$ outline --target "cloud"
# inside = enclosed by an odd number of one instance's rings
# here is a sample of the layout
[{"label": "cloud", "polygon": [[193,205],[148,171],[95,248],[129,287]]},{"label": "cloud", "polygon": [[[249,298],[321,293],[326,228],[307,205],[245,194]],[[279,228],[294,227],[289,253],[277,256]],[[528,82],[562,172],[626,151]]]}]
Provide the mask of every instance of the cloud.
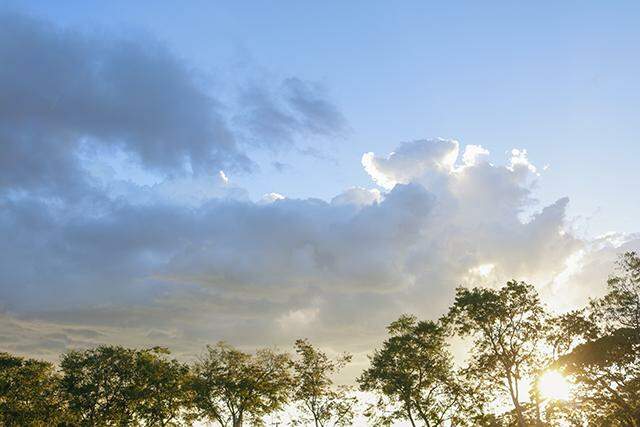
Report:
[{"label": "cloud", "polygon": [[[181,351],[194,352],[205,343],[223,338],[242,345],[284,345],[302,333],[326,345],[358,351],[370,346],[384,333],[384,325],[402,312],[415,312],[424,317],[438,317],[446,308],[457,284],[494,284],[512,278],[531,280],[550,297],[569,290],[582,302],[591,294],[576,284],[580,269],[567,272],[567,263],[578,251],[594,252],[593,243],[573,236],[566,222],[567,197],[540,209],[523,222],[522,211],[531,209],[532,197],[528,178],[508,163],[469,162],[449,154],[458,152],[457,141],[425,140],[399,146],[403,165],[410,165],[416,155],[412,171],[390,190],[350,188],[329,202],[316,199],[288,199],[274,193],[255,203],[246,198],[213,197],[189,204],[178,198],[107,197],[87,210],[86,202],[65,202],[64,208],[32,198],[4,201],[0,215],[0,229],[5,237],[0,244],[2,250],[0,292],[6,311],[27,321],[40,322],[53,330],[83,328],[107,334],[93,336],[91,342],[119,340],[116,331],[147,343],[161,336]],[[390,176],[399,177],[399,158],[392,154],[382,168]],[[152,187],[141,190],[152,194],[162,190]],[[582,260],[592,263],[591,254]]]},{"label": "cloud", "polygon": [[284,196],[278,193],[273,192],[264,194],[260,201],[261,203],[266,204],[272,203],[277,201],[280,200],[284,200],[285,198]]},{"label": "cloud", "polygon": [[458,156],[459,146],[457,141],[441,139],[420,140],[402,143],[395,151],[385,158],[375,156],[373,152],[365,153],[362,157],[362,165],[375,182],[384,188],[390,189],[399,183],[408,183],[415,178],[424,176],[430,173],[439,175],[451,171]]},{"label": "cloud", "polygon": [[473,166],[479,163],[487,160],[490,154],[488,150],[479,145],[466,145],[464,153],[462,157],[463,164],[467,166]]},{"label": "cloud", "polygon": [[263,83],[247,85],[242,91],[239,99],[240,111],[233,120],[244,130],[244,138],[260,146],[265,146],[275,150],[290,148],[300,136],[305,137],[329,137],[333,138],[343,136],[347,131],[347,121],[335,105],[327,100],[326,91],[321,85],[294,77],[285,78],[275,89]]},{"label": "cloud", "polygon": [[244,129],[235,128],[227,116],[231,114],[222,97],[213,93],[199,75],[162,43],[150,37],[136,40],[102,36],[57,28],[47,23],[22,15],[0,11],[0,56],[4,60],[0,72],[0,193],[30,192],[62,198],[85,196],[94,184],[87,173],[83,157],[97,152],[96,157],[108,157],[120,153],[138,163],[141,169],[164,177],[214,175],[220,170],[246,172],[255,169],[255,164],[244,151],[253,143],[241,137],[247,129],[261,135],[259,146],[276,147],[285,139],[293,146],[296,135],[309,134],[327,136],[339,133],[345,125],[343,117],[315,84],[288,77],[270,96],[282,100],[288,112],[270,111],[271,99],[262,93],[267,89],[257,87],[244,96],[245,102],[254,105],[255,113],[246,120]]},{"label": "cloud", "polygon": [[137,159],[143,167],[166,173],[179,173],[188,169],[201,174],[215,168],[249,169],[252,163],[240,150],[232,133],[225,123],[216,100],[205,92],[196,82],[191,71],[163,45],[152,40],[144,41],[97,39],[91,36],[61,30],[27,17],[3,13],[0,17],[0,53],[4,64],[0,72],[0,133],[2,140],[0,183],[4,187],[28,190],[50,186],[67,187],[69,183],[83,182],[83,177],[78,159],[80,144],[119,148]]},{"label": "cloud", "polygon": [[322,344],[356,352],[368,351],[385,332],[384,326],[405,311],[434,319],[443,313],[459,284],[499,284],[510,278],[532,280],[549,300],[577,304],[598,293],[616,251],[640,246],[638,236],[604,236],[596,240],[574,235],[566,218],[567,197],[545,206],[537,206],[532,187],[539,174],[523,149],[512,150],[505,161],[490,162],[487,149],[444,139],[424,139],[402,143],[389,155],[364,154],[361,160],[374,188],[351,187],[329,200],[295,199],[271,192],[255,203],[234,181],[234,172],[253,168],[248,152],[267,146],[271,152],[289,148],[321,157],[319,148],[298,143],[296,139],[338,137],[349,127],[320,86],[292,77],[277,84],[254,85],[241,94],[240,110],[229,113],[222,101],[205,89],[185,63],[156,41],[106,39],[59,29],[23,16],[4,14],[0,16],[0,56],[7,61],[0,68],[0,280],[0,345],[12,351],[49,356],[65,348],[113,341],[127,345],[164,344],[184,354],[196,354],[204,344],[223,339],[245,346],[288,344],[302,334]]},{"label": "cloud", "polygon": [[369,189],[358,187],[351,187],[335,197],[331,200],[331,205],[353,205],[361,207],[376,203],[380,203],[383,199],[381,192],[377,189]]},{"label": "cloud", "polygon": [[338,136],[347,130],[347,121],[335,105],[327,101],[325,94],[325,89],[317,83],[304,81],[296,77],[290,77],[283,81],[284,92],[286,99],[292,110],[298,114],[301,127],[311,134],[334,136]]},{"label": "cloud", "polygon": [[290,165],[282,162],[276,161],[275,161],[271,163],[272,168],[276,171],[280,173],[282,173],[292,168],[291,167]]}]

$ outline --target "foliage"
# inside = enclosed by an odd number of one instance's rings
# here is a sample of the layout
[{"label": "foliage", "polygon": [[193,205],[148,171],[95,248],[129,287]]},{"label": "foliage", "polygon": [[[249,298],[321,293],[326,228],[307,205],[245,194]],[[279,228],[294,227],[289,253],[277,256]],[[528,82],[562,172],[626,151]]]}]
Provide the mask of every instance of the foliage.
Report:
[{"label": "foliage", "polygon": [[81,351],[70,351],[63,356],[60,365],[63,373],[61,384],[67,399],[70,411],[76,423],[89,426],[100,425],[143,425],[165,426],[178,424],[177,418],[184,407],[188,406],[186,376],[188,368],[174,360],[166,360],[163,356],[169,352],[161,347],[139,350],[115,346],[101,346],[97,348]]},{"label": "foliage", "polygon": [[135,382],[139,395],[139,401],[137,409],[138,418],[144,421],[144,425],[160,426],[179,425],[179,416],[191,406],[191,398],[189,386],[189,366],[172,359],[168,359],[162,356],[169,353],[165,348],[154,348],[150,350],[137,351],[136,356]]},{"label": "foliage", "polygon": [[54,371],[53,365],[46,362],[18,357],[5,353],[0,353],[0,426],[47,426],[62,423],[65,419],[65,403],[58,386],[58,377]]},{"label": "foliage", "polygon": [[208,345],[206,354],[193,366],[192,388],[194,395],[194,404],[197,416],[216,421],[222,426],[240,427],[247,418],[254,424],[259,424],[262,417],[279,410],[288,402],[293,382],[290,372],[291,361],[289,355],[265,349],[259,351],[254,355],[243,352],[221,341],[214,347]]},{"label": "foliage", "polygon": [[627,252],[621,256],[618,262],[616,274],[611,276],[607,281],[608,289],[608,293],[602,298],[591,302],[592,309],[595,314],[609,331],[620,328],[628,328],[637,332],[640,331],[640,256],[634,252]]},{"label": "foliage", "polygon": [[[388,326],[389,337],[370,356],[370,366],[357,378],[361,390],[375,394],[377,400],[364,412],[372,425],[388,425],[404,420],[412,425],[505,427],[510,426],[640,426],[640,258],[635,252],[621,255],[617,268],[607,282],[608,292],[584,308],[553,316],[547,313],[532,285],[512,280],[500,288],[458,288],[454,302],[440,322],[420,320],[405,314]],[[222,342],[210,348],[195,364],[187,365],[169,357],[169,351],[159,347],[140,349],[111,346],[69,351],[62,356],[58,369],[47,362],[0,353],[0,426],[180,426],[204,419],[226,426],[263,425],[265,418],[295,404],[299,413],[292,425],[343,426],[352,424],[357,401],[350,388],[334,385],[334,378],[352,358],[346,354],[333,359],[303,338],[295,342],[296,357],[267,349],[248,354]],[[536,381],[548,369],[558,370],[573,384],[571,400],[539,397]],[[447,345],[450,335],[472,338],[468,364],[456,371]],[[531,382],[528,400],[524,395],[526,381]],[[504,398],[509,397],[511,406],[505,413]]]},{"label": "foliage", "polygon": [[403,315],[388,327],[390,337],[383,344],[381,349],[375,351],[370,358],[370,366],[358,379],[361,390],[376,393],[379,399],[375,406],[366,413],[376,424],[389,425],[395,420],[408,420],[414,427],[418,419],[430,426],[443,425],[454,418],[459,409],[462,392],[453,372],[451,357],[447,349],[445,330],[439,325],[430,321],[418,321],[415,316]]},{"label": "foliage", "polygon": [[336,374],[347,364],[351,361],[351,356],[346,354],[332,361],[325,353],[314,347],[305,339],[300,339],[295,342],[295,347],[298,357],[293,364],[295,383],[293,399],[298,403],[298,408],[302,415],[296,423],[306,425],[312,423],[317,427],[323,427],[328,425],[341,426],[351,425],[354,416],[353,409],[356,402],[356,398],[350,395],[350,387],[334,387],[332,376]]},{"label": "foliage", "polygon": [[549,359],[549,363],[561,355],[570,351],[578,344],[597,338],[600,332],[598,327],[595,322],[592,314],[588,313],[584,308],[580,310],[575,310],[556,316],[552,317],[548,320],[546,342],[550,350],[548,355]]},{"label": "foliage", "polygon": [[60,365],[63,373],[62,382],[62,387],[67,396],[70,410],[80,425],[111,425],[128,424],[132,422],[134,417],[134,410],[138,402],[133,379],[135,370],[134,355],[136,350],[120,347],[101,346],[97,348],[83,351],[71,351],[63,355]]},{"label": "foliage", "polygon": [[458,288],[454,303],[445,319],[445,323],[461,336],[471,336],[475,339],[472,351],[472,362],[478,375],[484,376],[493,390],[507,392],[513,405],[520,426],[524,426],[526,422],[522,402],[522,380],[536,372],[541,362],[540,348],[546,333],[546,313],[534,287],[523,282],[510,281],[501,289],[479,288]]},{"label": "foliage", "polygon": [[590,307],[591,313],[592,333],[587,340],[558,358],[555,365],[561,368],[576,384],[576,403],[592,424],[603,425],[640,426],[640,257],[635,253],[626,253],[620,259],[616,273],[608,281],[608,293],[602,298],[591,301]]}]

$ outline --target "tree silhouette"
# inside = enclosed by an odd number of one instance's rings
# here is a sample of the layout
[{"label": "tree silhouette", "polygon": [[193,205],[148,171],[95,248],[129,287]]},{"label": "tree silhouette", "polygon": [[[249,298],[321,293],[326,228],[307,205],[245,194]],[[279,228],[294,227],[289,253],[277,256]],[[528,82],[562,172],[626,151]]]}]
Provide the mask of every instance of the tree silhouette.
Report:
[{"label": "tree silhouette", "polygon": [[378,397],[378,402],[366,413],[375,424],[387,425],[395,420],[408,420],[414,427],[419,419],[428,426],[439,426],[452,419],[460,408],[462,391],[456,381],[451,358],[445,341],[446,335],[444,329],[435,322],[427,321],[418,321],[415,316],[403,315],[387,328],[390,336],[383,344],[381,349],[375,351],[370,358],[370,366],[358,379],[361,390],[375,393]]},{"label": "tree silhouette", "polygon": [[445,319],[446,324],[462,337],[471,336],[474,340],[471,356],[474,372],[486,379],[489,387],[485,392],[494,391],[508,393],[515,412],[518,426],[523,427],[527,422],[521,400],[523,396],[522,383],[523,379],[535,373],[541,362],[541,344],[545,338],[546,313],[533,286],[522,282],[510,281],[500,289],[481,288],[477,287],[472,289],[457,288],[454,303]]},{"label": "tree silhouette", "polygon": [[604,297],[591,301],[589,309],[592,333],[585,342],[578,345],[566,354],[559,357],[555,365],[561,368],[577,385],[576,399],[581,409],[586,415],[590,423],[602,425],[640,426],[640,257],[635,253],[631,252],[620,256],[617,271],[608,279],[608,292]]}]

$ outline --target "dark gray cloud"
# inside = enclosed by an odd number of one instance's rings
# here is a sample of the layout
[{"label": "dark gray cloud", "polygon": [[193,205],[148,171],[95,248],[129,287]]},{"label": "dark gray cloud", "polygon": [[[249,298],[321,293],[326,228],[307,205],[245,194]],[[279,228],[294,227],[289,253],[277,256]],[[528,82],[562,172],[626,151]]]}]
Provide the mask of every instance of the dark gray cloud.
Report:
[{"label": "dark gray cloud", "polygon": [[47,24],[21,15],[2,13],[0,17],[0,57],[4,60],[0,72],[0,157],[2,161],[0,180],[1,187],[28,190],[59,186],[67,189],[79,186],[84,178],[77,156],[80,145],[101,145],[121,149],[139,161],[143,167],[164,173],[179,173],[189,169],[197,173],[216,171],[220,168],[250,168],[251,162],[239,149],[231,130],[226,125],[215,100],[197,85],[190,70],[166,48],[157,42],[100,39],[87,35],[57,29]]},{"label": "dark gray cloud", "polygon": [[[254,105],[255,113],[251,113],[242,124],[246,129],[237,129],[229,125],[228,112],[217,97],[195,77],[195,72],[161,43],[150,38],[137,40],[93,35],[62,29],[26,16],[0,11],[0,159],[0,191],[27,191],[66,197],[83,195],[91,184],[83,169],[78,153],[97,149],[120,150],[139,163],[142,168],[165,175],[196,174],[214,174],[221,170],[249,171],[255,166],[245,152],[246,143],[270,147],[281,144],[283,134],[290,146],[295,136],[306,133],[333,135],[344,127],[342,115],[309,83],[291,79],[269,96],[264,89],[257,87],[244,95],[245,103]],[[287,99],[295,118],[272,107],[268,96]],[[259,136],[250,140],[237,141],[247,130]]]}]

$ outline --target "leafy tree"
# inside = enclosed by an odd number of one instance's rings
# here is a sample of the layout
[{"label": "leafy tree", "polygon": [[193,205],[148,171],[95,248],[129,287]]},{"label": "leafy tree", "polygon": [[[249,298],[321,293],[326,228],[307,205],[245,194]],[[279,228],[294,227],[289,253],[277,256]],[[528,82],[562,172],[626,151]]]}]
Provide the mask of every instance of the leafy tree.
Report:
[{"label": "leafy tree", "polygon": [[428,426],[440,426],[453,419],[458,412],[462,394],[462,390],[456,381],[452,366],[452,359],[447,349],[445,331],[439,324],[429,321],[418,321],[415,316],[404,315],[388,326],[388,331],[391,336],[384,342],[381,349],[374,351],[370,359],[371,366],[358,378],[361,390],[376,393],[378,397],[377,404],[366,413],[378,425],[389,425],[395,420],[408,420],[414,427],[418,419]]},{"label": "leafy tree", "polygon": [[547,326],[548,328],[546,339],[549,363],[551,363],[561,355],[571,351],[578,344],[595,339],[599,336],[600,331],[592,313],[589,313],[587,309],[579,309],[549,318]]},{"label": "leafy tree", "polygon": [[140,350],[114,346],[102,346],[82,351],[71,351],[63,355],[61,362],[62,376],[61,382],[70,410],[78,424],[90,426],[99,425],[136,425],[140,424],[156,426],[175,425],[179,423],[178,418],[183,408],[188,406],[187,367],[177,361],[165,359],[168,350],[158,347]]},{"label": "leafy tree", "polygon": [[576,398],[581,410],[586,413],[591,424],[600,425],[640,426],[640,257],[635,253],[627,253],[621,256],[616,273],[608,279],[608,292],[604,297],[592,301],[590,305],[593,334],[566,354],[558,358],[556,365],[576,383]]},{"label": "leafy tree", "polygon": [[590,425],[585,411],[573,400],[553,400],[546,403],[545,410],[545,422],[544,426],[570,426],[581,427]]},{"label": "leafy tree", "polygon": [[591,302],[591,307],[596,316],[603,324],[606,330],[610,331],[621,328],[626,328],[640,335],[640,256],[634,252],[627,252],[620,257],[617,264],[616,274],[612,275],[607,281],[608,293],[602,298]]},{"label": "leafy tree", "polygon": [[533,374],[533,385],[530,389],[530,397],[535,409],[535,419],[538,424],[545,422],[550,425],[583,425],[587,422],[582,412],[578,411],[575,402],[546,399],[541,395],[538,386],[541,376],[545,374],[547,370],[556,368],[555,362],[560,356],[569,352],[577,346],[589,340],[597,338],[598,334],[598,327],[594,322],[592,314],[584,308],[548,318],[545,345],[541,347],[540,355],[542,362]]},{"label": "leafy tree", "polygon": [[55,372],[53,366],[49,363],[32,359],[26,359],[5,353],[0,353],[0,426],[47,426],[56,425],[65,421],[65,403],[60,391],[58,382],[59,378]]},{"label": "leafy tree", "polygon": [[299,410],[304,416],[297,422],[312,423],[317,427],[323,427],[330,424],[342,426],[351,424],[353,417],[353,409],[356,399],[349,395],[350,390],[346,387],[334,387],[331,377],[351,361],[351,356],[346,354],[333,361],[323,352],[315,348],[306,340],[299,339],[294,343],[298,357],[293,364],[295,380],[295,385],[293,397],[298,403]]},{"label": "leafy tree", "polygon": [[580,345],[567,355],[560,357],[557,363],[578,387],[577,394],[582,410],[587,411],[592,422],[596,424],[634,426],[640,426],[640,344],[636,333],[627,328],[621,328],[612,333]]},{"label": "leafy tree", "polygon": [[505,286],[499,289],[481,288],[477,287],[472,289],[462,288],[457,289],[454,303],[445,319],[445,323],[461,336],[470,336],[474,338],[472,353],[472,363],[474,372],[485,377],[489,386],[498,392],[506,392],[512,402],[518,425],[522,427],[528,423],[522,401],[522,380],[535,374],[541,363],[540,353],[546,333],[546,314],[535,288],[523,282],[509,281]]},{"label": "leafy tree", "polygon": [[80,425],[92,426],[99,425],[125,425],[133,423],[136,409],[139,402],[138,395],[135,384],[136,371],[135,350],[117,346],[101,346],[96,348],[82,351],[70,351],[63,355],[60,365],[63,373],[62,386],[66,394],[70,409]]},{"label": "leafy tree", "polygon": [[225,343],[221,342],[213,347],[208,345],[206,354],[194,365],[192,383],[196,416],[216,421],[222,426],[241,427],[245,419],[249,419],[255,424],[261,424],[261,418],[282,408],[288,401],[293,382],[290,371],[291,361],[287,354],[277,353],[266,349],[260,350],[254,355],[240,351]]},{"label": "leafy tree", "polygon": [[190,405],[190,396],[188,378],[189,370],[188,366],[173,359],[168,359],[162,356],[168,355],[169,351],[163,348],[155,347],[154,349],[136,351],[134,384],[138,395],[136,399],[138,402],[136,412],[145,425],[152,426],[159,426],[180,425],[179,417]]}]

